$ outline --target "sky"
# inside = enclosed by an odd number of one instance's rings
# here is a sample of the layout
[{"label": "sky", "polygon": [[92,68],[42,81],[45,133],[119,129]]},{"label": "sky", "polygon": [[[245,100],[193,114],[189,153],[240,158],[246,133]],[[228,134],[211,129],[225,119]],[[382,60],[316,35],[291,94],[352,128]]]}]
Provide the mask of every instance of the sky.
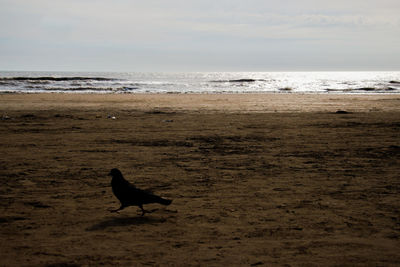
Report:
[{"label": "sky", "polygon": [[200,0],[140,0],[0,0],[0,70],[85,71],[271,71],[295,71],[400,70],[400,0]]}]

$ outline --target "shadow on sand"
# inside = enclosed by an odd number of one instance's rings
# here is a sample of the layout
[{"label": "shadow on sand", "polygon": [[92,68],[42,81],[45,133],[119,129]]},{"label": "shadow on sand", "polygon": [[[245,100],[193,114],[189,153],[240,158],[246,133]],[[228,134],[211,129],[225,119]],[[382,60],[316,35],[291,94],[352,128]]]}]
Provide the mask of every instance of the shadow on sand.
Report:
[{"label": "shadow on sand", "polygon": [[108,218],[92,226],[87,228],[86,231],[94,231],[103,230],[112,227],[120,227],[133,225],[152,224],[157,224],[165,222],[167,220],[164,218],[142,217],[134,216],[136,217],[118,217]]}]

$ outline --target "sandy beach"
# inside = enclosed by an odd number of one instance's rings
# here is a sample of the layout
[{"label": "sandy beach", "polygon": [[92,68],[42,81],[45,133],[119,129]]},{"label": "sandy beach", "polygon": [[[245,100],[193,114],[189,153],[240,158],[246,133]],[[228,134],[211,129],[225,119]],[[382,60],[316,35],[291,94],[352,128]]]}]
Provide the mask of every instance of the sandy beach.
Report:
[{"label": "sandy beach", "polygon": [[[266,94],[114,94],[0,94],[0,101],[0,176],[0,241],[0,266],[154,266],[368,266],[398,266],[400,262],[400,95]],[[108,173],[113,168],[119,168],[126,178],[137,186],[173,200],[169,207],[152,204],[144,207],[155,211],[142,217],[138,208],[130,207],[118,213],[109,213],[108,208],[119,208],[119,203],[112,193]]]}]

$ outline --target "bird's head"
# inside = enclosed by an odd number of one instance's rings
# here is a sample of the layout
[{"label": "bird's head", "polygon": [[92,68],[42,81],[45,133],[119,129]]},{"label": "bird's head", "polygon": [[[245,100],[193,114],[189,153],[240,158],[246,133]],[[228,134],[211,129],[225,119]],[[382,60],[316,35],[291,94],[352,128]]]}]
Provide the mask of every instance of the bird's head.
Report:
[{"label": "bird's head", "polygon": [[114,177],[121,177],[122,175],[122,174],[117,168],[113,168],[108,175]]}]

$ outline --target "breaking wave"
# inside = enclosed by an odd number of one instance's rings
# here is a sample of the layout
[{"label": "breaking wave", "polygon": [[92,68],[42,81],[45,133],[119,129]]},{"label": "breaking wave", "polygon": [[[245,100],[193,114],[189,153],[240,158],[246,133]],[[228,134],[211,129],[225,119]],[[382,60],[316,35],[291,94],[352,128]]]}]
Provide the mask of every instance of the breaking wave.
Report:
[{"label": "breaking wave", "polygon": [[263,93],[267,92],[280,93],[334,93],[345,94],[349,93],[356,94],[400,94],[400,72],[255,72],[237,73],[233,72],[191,73],[94,73],[26,72],[0,72],[0,92],[23,93],[49,92],[62,93]]}]

